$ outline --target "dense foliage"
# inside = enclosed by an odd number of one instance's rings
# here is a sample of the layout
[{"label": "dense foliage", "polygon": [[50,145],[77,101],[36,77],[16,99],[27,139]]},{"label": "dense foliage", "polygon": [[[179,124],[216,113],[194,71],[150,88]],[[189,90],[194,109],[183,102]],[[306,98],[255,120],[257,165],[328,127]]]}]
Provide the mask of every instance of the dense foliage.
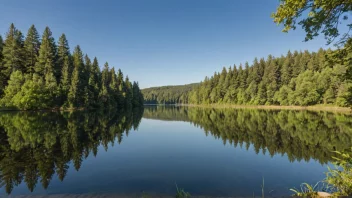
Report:
[{"label": "dense foliage", "polygon": [[327,163],[333,161],[333,157],[337,155],[331,151],[337,150],[343,152],[351,152],[352,140],[352,120],[350,115],[334,113],[322,112],[278,110],[235,109],[221,108],[175,107],[156,106],[144,108],[144,118],[163,120],[176,120],[190,122],[203,129],[206,135],[211,135],[218,139],[222,140],[224,144],[229,144],[249,148],[252,146],[257,153],[261,152],[266,153],[272,156],[277,154],[286,155],[290,161],[301,160],[308,161],[312,159],[318,160],[321,163]]},{"label": "dense foliage", "polygon": [[88,55],[83,54],[80,46],[76,46],[71,54],[65,34],[60,35],[58,43],[55,42],[50,29],[46,26],[41,39],[34,25],[31,26],[25,38],[22,33],[12,23],[4,40],[0,37],[0,94],[2,107],[10,108],[25,109],[68,108],[129,107],[142,105],[143,98],[137,82],[130,82],[128,77],[124,78],[122,71],[120,69],[116,72],[114,68],[110,69],[108,63],[104,63],[104,67],[101,71],[96,57],[92,62]]},{"label": "dense foliage", "polygon": [[328,172],[326,173],[326,177],[325,182],[330,185],[334,188],[334,195],[339,196],[351,196],[352,194],[352,156],[348,153],[337,152],[338,156],[335,158],[337,162],[334,162],[335,166],[335,169],[328,167]]},{"label": "dense foliage", "polygon": [[[303,27],[306,33],[305,41],[311,40],[321,34],[323,34],[327,40],[328,44],[333,42],[336,38],[340,37],[337,44],[343,44],[351,38],[352,23],[348,16],[352,10],[352,1],[350,0],[280,0],[280,4],[275,13],[272,14],[275,23],[284,25],[283,31],[287,32],[292,29],[296,29],[297,24]],[[345,28],[340,28],[341,24],[347,27]],[[344,34],[340,34],[344,31]]]},{"label": "dense foliage", "polygon": [[143,112],[143,108],[134,108],[134,110],[101,112],[73,112],[69,113],[65,112],[61,114],[57,112],[24,112],[4,113],[0,114],[0,186],[3,186],[7,193],[11,193],[14,187],[19,185],[24,181],[31,193],[40,181],[44,189],[48,187],[53,177],[57,177],[62,181],[65,177],[71,164],[77,170],[79,170],[84,159],[91,155],[96,156],[101,145],[107,150],[109,145],[113,146],[116,142],[120,144],[124,136],[127,136],[130,130],[138,128]]},{"label": "dense foliage", "polygon": [[[349,95],[352,84],[348,77],[352,55],[351,50],[345,50],[346,54],[338,53],[337,57],[335,51],[321,49],[317,52],[310,52],[306,51],[302,52],[294,51],[293,53],[289,51],[286,56],[274,57],[270,55],[266,58],[257,59],[256,57],[251,65],[247,62],[243,65],[236,66],[225,68],[220,72],[215,72],[213,76],[207,77],[199,85],[191,87],[192,91],[188,91],[190,87],[177,87],[178,90],[188,90],[174,94],[168,94],[168,92],[157,92],[158,88],[148,89],[143,90],[146,104],[154,98],[159,98],[162,94],[162,100],[155,100],[160,103],[177,103],[200,104],[240,104],[263,105],[297,105],[304,106],[322,104],[326,104],[340,106],[347,106],[351,103]],[[344,49],[351,48],[348,43]]]},{"label": "dense foliage", "polygon": [[142,90],[143,95],[145,104],[172,104],[179,103],[177,104],[187,103],[188,101],[188,94],[191,90],[197,86],[198,86],[198,83],[194,83],[192,84],[173,86],[169,86],[155,87],[147,88]]}]

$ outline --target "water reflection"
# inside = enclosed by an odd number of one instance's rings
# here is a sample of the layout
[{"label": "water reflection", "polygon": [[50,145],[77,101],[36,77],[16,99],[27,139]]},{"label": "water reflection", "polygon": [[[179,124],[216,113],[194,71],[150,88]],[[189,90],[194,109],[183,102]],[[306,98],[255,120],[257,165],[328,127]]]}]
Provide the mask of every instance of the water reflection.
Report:
[{"label": "water reflection", "polygon": [[246,109],[222,109],[187,107],[161,106],[150,106],[145,109],[143,117],[146,118],[162,120],[174,120],[190,122],[196,126],[202,128],[207,136],[211,135],[215,138],[222,140],[224,144],[228,143],[237,146],[244,146],[248,149],[250,145],[253,145],[257,153],[261,152],[264,154],[268,153],[272,156],[276,154],[286,154],[291,162],[304,160],[308,161],[311,159],[317,160],[323,164],[327,163],[333,159],[334,153],[335,150],[349,152],[352,145],[352,116],[340,113],[284,110],[268,110]]},{"label": "water reflection", "polygon": [[[208,195],[248,195],[259,189],[262,175],[266,174],[265,183],[275,188],[278,195],[286,195],[291,192],[284,187],[292,187],[313,177],[314,182],[319,180],[320,174],[310,175],[319,166],[318,173],[323,175],[322,166],[317,163],[300,163],[296,161],[308,161],[312,159],[324,164],[332,160],[334,150],[348,151],[352,145],[352,120],[350,115],[324,112],[295,111],[195,108],[164,106],[153,106],[131,111],[117,112],[62,112],[14,112],[0,113],[0,187],[8,193],[28,193],[22,189],[14,190],[15,186],[24,183],[31,192],[42,187],[46,190],[51,182],[53,193],[87,193],[86,188],[78,188],[83,186],[89,188],[94,192],[134,193],[145,189],[155,193],[163,192],[167,194],[174,193],[174,183],[177,181],[193,194]],[[101,158],[93,165],[88,164],[76,174],[69,174],[75,181],[66,178],[68,171],[74,169],[79,170],[87,157],[98,154]],[[120,143],[133,130],[140,126],[139,133],[133,133],[121,147],[111,149],[115,143]],[[93,171],[91,184],[80,176]],[[105,152],[98,152],[98,148],[110,149],[102,158]],[[166,122],[144,119],[140,125],[142,115],[148,119],[165,120]],[[56,184],[57,178],[63,182],[60,189]],[[195,126],[184,123],[170,121],[182,121],[191,123]],[[285,156],[281,158],[275,157],[278,153]],[[115,149],[120,150],[118,154],[111,152]],[[244,149],[234,149],[229,144]],[[77,186],[70,188],[72,184],[78,182]],[[204,135],[202,131],[209,137],[202,139]],[[224,147],[221,143],[229,145]]]},{"label": "water reflection", "polygon": [[24,181],[31,192],[33,191],[39,181],[46,190],[55,173],[61,181],[63,181],[69,168],[70,161],[76,170],[80,169],[83,159],[87,158],[90,154],[96,155],[98,151],[98,146],[103,145],[106,151],[110,143],[112,147],[116,139],[120,144],[125,133],[126,137],[130,130],[138,128],[143,113],[143,109],[134,109],[133,111],[113,112],[76,112],[72,113],[42,112],[23,112],[1,113],[0,116],[0,187],[4,187],[7,193],[11,193],[14,187]]}]

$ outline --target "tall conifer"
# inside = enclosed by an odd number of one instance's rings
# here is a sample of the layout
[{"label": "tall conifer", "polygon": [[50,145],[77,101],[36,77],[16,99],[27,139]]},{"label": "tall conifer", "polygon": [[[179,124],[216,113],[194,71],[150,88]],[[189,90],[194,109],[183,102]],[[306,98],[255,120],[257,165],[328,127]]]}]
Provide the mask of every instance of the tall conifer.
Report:
[{"label": "tall conifer", "polygon": [[36,64],[34,69],[36,73],[40,76],[49,77],[52,73],[55,77],[56,75],[57,70],[56,59],[56,53],[57,53],[55,41],[53,37],[52,38],[52,33],[48,26],[46,27],[42,36],[41,44],[40,46],[38,60]]},{"label": "tall conifer", "polygon": [[24,50],[25,68],[25,72],[31,74],[35,73],[34,72],[35,65],[37,61],[39,52],[40,45],[39,36],[37,30],[33,24],[29,29],[25,40],[24,43]]}]

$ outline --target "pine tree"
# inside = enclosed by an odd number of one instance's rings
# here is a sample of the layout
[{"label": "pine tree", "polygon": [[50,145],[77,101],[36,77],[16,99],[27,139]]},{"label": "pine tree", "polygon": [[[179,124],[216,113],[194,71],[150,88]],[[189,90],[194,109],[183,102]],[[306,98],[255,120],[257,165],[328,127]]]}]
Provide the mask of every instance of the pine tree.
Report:
[{"label": "pine tree", "polygon": [[60,105],[64,104],[67,100],[68,96],[69,89],[70,91],[72,72],[72,63],[69,57],[70,56],[66,56],[63,61],[63,65],[61,77],[60,83],[61,89],[61,98]]},{"label": "pine tree", "polygon": [[[324,49],[320,48],[317,53],[317,57],[318,71],[322,71],[324,68],[328,66],[328,64],[326,58],[326,54],[330,54],[328,53],[326,53]],[[327,51],[329,51],[328,49]]]},{"label": "pine tree", "polygon": [[292,77],[292,70],[294,62],[294,60],[291,52],[289,51],[287,54],[282,67],[281,70],[281,81],[283,85],[288,85]]},{"label": "pine tree", "polygon": [[242,64],[240,64],[238,72],[238,78],[239,84],[239,88],[244,89],[246,88],[247,72],[244,70],[243,69]]},{"label": "pine tree", "polygon": [[23,37],[21,32],[15,28],[14,24],[11,24],[11,25],[6,35],[6,38],[4,42],[3,53],[3,61],[1,69],[2,78],[1,81],[2,88],[1,86],[2,91],[7,84],[7,79],[8,81],[11,74],[11,73],[18,70],[23,72],[24,70],[23,44]]},{"label": "pine tree", "polygon": [[3,40],[1,34],[0,36],[0,67],[2,65],[3,55],[3,44],[4,46]]},{"label": "pine tree", "polygon": [[239,86],[240,84],[238,78],[239,72],[235,64],[233,67],[232,83],[230,84],[232,84],[231,88],[234,90],[236,90]]},{"label": "pine tree", "polygon": [[45,84],[47,91],[48,89],[49,96],[48,96],[51,100],[50,99],[50,104],[47,105],[52,106],[57,106],[59,105],[58,96],[59,98],[58,92],[59,92],[56,79],[53,73],[47,73],[44,78],[45,78]]},{"label": "pine tree", "polygon": [[[60,36],[57,47],[50,28],[46,27],[42,36],[41,44],[38,33],[34,25],[31,26],[24,42],[22,33],[11,24],[5,40],[4,42],[0,35],[0,97],[1,95],[0,105],[20,109],[41,109],[57,107],[86,108],[97,108],[101,106],[109,108],[138,106],[142,105],[144,100],[137,82],[131,83],[127,77],[125,81],[122,72],[120,69],[117,75],[113,67],[110,71],[107,62],[103,71],[101,72],[96,57],[92,63],[88,55],[84,56],[79,46],[76,46],[71,57],[68,42],[64,33]],[[46,187],[49,184],[47,178],[51,175],[44,175],[45,178],[43,183]],[[183,95],[181,100],[187,100],[187,95]],[[76,158],[79,162],[80,157]]]},{"label": "pine tree", "polygon": [[131,97],[133,97],[132,102],[133,107],[137,107],[143,105],[143,103],[141,103],[140,96],[140,91],[138,83],[134,81],[132,87],[133,92],[133,96]]},{"label": "pine tree", "polygon": [[225,80],[222,86],[223,95],[225,95],[228,91],[229,86],[230,88],[232,77],[233,79],[233,74],[232,69],[233,68],[229,67],[228,72],[227,72]]},{"label": "pine tree", "polygon": [[2,96],[3,92],[4,87],[5,89],[5,83],[4,85],[6,77],[2,72],[3,66],[3,40],[0,34],[0,96]]},{"label": "pine tree", "polygon": [[308,67],[308,62],[310,61],[311,57],[310,53],[306,50],[302,53],[302,54],[301,58],[300,56],[299,69],[294,76],[297,76],[302,73],[306,71]]},{"label": "pine tree", "polygon": [[263,105],[266,103],[267,99],[267,94],[266,87],[264,83],[264,81],[263,82],[262,80],[258,86],[258,90],[256,99],[254,104]]},{"label": "pine tree", "polygon": [[[57,60],[55,70],[55,76],[58,80],[61,79],[62,79],[63,71],[65,66],[68,66],[67,61],[70,61],[71,53],[70,55],[69,45],[67,40],[65,34],[62,34],[59,39],[58,43],[57,54]],[[73,68],[69,66],[67,69],[67,74],[72,74]],[[69,76],[71,75],[67,75]]]},{"label": "pine tree", "polygon": [[34,68],[37,61],[40,46],[39,35],[34,25],[32,25],[28,31],[26,38],[24,42],[24,49],[25,71],[26,73],[33,74],[34,72]]},{"label": "pine tree", "polygon": [[300,67],[301,61],[302,53],[297,51],[294,51],[293,56],[294,61],[292,69],[292,78],[297,77],[301,71],[301,65]]},{"label": "pine tree", "polygon": [[126,76],[125,81],[125,86],[126,84],[125,89],[126,96],[125,99],[125,107],[127,108],[131,108],[132,106],[133,93],[131,81],[130,83],[128,76]]},{"label": "pine tree", "polygon": [[42,42],[40,46],[38,60],[36,64],[34,69],[36,73],[40,76],[48,77],[52,75],[49,74],[51,73],[55,76],[56,73],[58,69],[57,70],[56,59],[56,46],[53,36],[52,38],[52,33],[48,26],[46,27],[42,36]]},{"label": "pine tree", "polygon": [[99,99],[102,103],[103,107],[108,108],[110,104],[109,103],[110,99],[109,94],[110,93],[109,86],[109,66],[107,62],[104,64],[104,68],[102,72],[101,89],[99,95]]},{"label": "pine tree", "polygon": [[72,74],[71,83],[71,84],[68,96],[68,100],[70,107],[81,107],[83,104],[84,100],[84,90],[85,88],[83,82],[83,73],[84,67],[83,58],[83,54],[80,48],[80,46],[76,46],[73,53],[73,62],[74,70]]},{"label": "pine tree", "polygon": [[90,59],[88,55],[86,54],[84,58],[84,73],[85,85],[89,84],[88,83],[89,78],[91,70],[92,64]]},{"label": "pine tree", "polygon": [[253,78],[253,76],[251,74],[252,67],[250,67],[248,62],[245,62],[245,67],[244,71],[245,77],[244,76],[245,80],[245,88],[249,87],[248,86],[251,82]]},{"label": "pine tree", "polygon": [[95,108],[99,107],[99,92],[101,83],[100,78],[100,71],[97,58],[95,57],[92,64],[89,79],[88,84],[90,96],[91,97],[90,100],[89,105],[91,108]]},{"label": "pine tree", "polygon": [[84,106],[91,106],[89,105],[93,102],[89,100],[91,100],[93,96],[93,94],[94,93],[90,92],[89,85],[89,81],[91,66],[91,61],[88,55],[86,54],[84,57],[84,61],[83,76],[83,81],[82,79],[84,90]]},{"label": "pine tree", "polygon": [[219,78],[219,82],[217,84],[217,88],[216,86],[217,93],[216,93],[219,97],[219,102],[223,102],[222,101],[225,95],[227,90],[224,88],[226,87],[225,84],[225,80],[228,72],[227,71],[225,67],[223,67],[222,71]]},{"label": "pine tree", "polygon": [[117,75],[117,81],[119,89],[118,88],[119,92],[119,95],[118,102],[120,106],[123,106],[125,102],[124,103],[125,97],[125,91],[124,93],[125,88],[124,81],[124,77],[122,72],[121,69],[119,69]]},{"label": "pine tree", "polygon": [[110,70],[110,75],[109,90],[111,90],[111,95],[110,102],[111,106],[116,107],[117,105],[119,94],[119,89],[118,84],[117,77],[114,67]]},{"label": "pine tree", "polygon": [[317,59],[317,54],[313,52],[311,55],[311,57],[307,64],[307,69],[311,70],[312,71],[318,71],[319,69],[319,61]]},{"label": "pine tree", "polygon": [[269,104],[273,104],[274,100],[274,95],[276,91],[277,91],[280,84],[280,76],[279,67],[274,58],[270,55],[269,56],[267,60],[267,66],[268,64],[266,71],[267,76],[266,77],[266,95],[267,99],[266,103]]}]

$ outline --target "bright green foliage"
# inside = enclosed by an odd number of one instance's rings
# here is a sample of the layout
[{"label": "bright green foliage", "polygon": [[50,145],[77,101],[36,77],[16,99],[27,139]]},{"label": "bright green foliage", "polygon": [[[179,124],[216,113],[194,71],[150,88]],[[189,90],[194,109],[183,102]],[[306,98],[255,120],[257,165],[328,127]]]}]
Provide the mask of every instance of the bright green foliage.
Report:
[{"label": "bright green foliage", "polygon": [[285,85],[281,87],[279,91],[275,93],[274,100],[276,102],[282,105],[288,105],[290,104],[290,100],[289,97],[291,96],[292,92],[292,90],[286,85]]},{"label": "bright green foliage", "polygon": [[[306,34],[305,41],[311,40],[320,34],[323,34],[329,43],[333,42],[336,37],[340,36],[341,29],[339,27],[340,24],[344,24],[347,26],[346,33],[344,33],[340,39],[339,43],[344,43],[351,37],[350,32],[352,29],[352,24],[350,19],[348,19],[348,13],[352,11],[352,2],[349,0],[345,1],[337,0],[281,0],[281,2],[275,13],[272,14],[275,23],[284,25],[283,31],[287,32],[292,29],[296,29],[296,24],[300,25],[305,30]],[[341,23],[341,19],[347,22],[348,23]]]},{"label": "bright green foliage", "polygon": [[292,93],[294,98],[290,100],[290,103],[294,105],[298,105],[305,106],[317,104],[319,103],[320,96],[321,97],[317,91],[316,84],[313,82],[316,82],[315,77],[313,72],[309,70],[307,70],[307,71],[301,74],[295,79],[292,80],[295,85],[293,88],[294,92]]},{"label": "bright green foliage", "polygon": [[[21,90],[12,98],[13,102],[13,105],[21,109],[41,109],[48,108],[50,103],[49,101],[51,101],[50,88],[46,87],[44,82],[43,79],[38,76],[39,75],[34,74],[32,79],[27,79],[25,81],[21,88]],[[30,78],[30,76],[27,76],[27,78]]]},{"label": "bright green foliage", "polygon": [[53,73],[49,73],[44,77],[45,81],[45,87],[48,91],[49,96],[51,99],[49,104],[48,105],[48,106],[52,106],[57,107],[60,101],[58,101],[59,99],[59,91],[55,76],[54,75]]},{"label": "bright green foliage", "polygon": [[23,73],[20,71],[19,70],[12,72],[12,73],[8,82],[7,81],[8,85],[5,89],[4,92],[5,92],[5,96],[1,99],[2,106],[10,107],[14,106],[14,104],[13,99],[15,95],[21,91],[21,88],[25,81],[25,79]]},{"label": "bright green foliage", "polygon": [[[11,24],[4,43],[0,36],[0,102],[2,107],[22,109],[73,108],[114,108],[137,107],[132,105],[132,101],[140,101],[135,105],[141,106],[141,92],[135,93],[132,90],[132,84],[128,82],[128,88],[125,87],[125,81],[120,69],[116,75],[114,68],[101,72],[96,57],[92,63],[87,54],[85,56],[78,45],[71,56],[68,43],[65,34],[61,34],[57,47],[50,30],[47,26],[42,36],[42,43],[39,42],[39,36],[34,25],[31,26],[24,41],[22,33]],[[126,93],[128,96],[128,102],[124,100]],[[104,100],[100,100],[100,93],[102,93]],[[139,91],[138,82],[135,89]],[[124,107],[125,103],[130,105]]]},{"label": "bright green foliage", "polygon": [[[267,59],[259,59],[255,58],[252,65],[246,63],[244,70],[241,64],[239,67],[223,68],[220,74],[216,72],[210,77],[206,77],[204,81],[195,86],[191,85],[168,87],[160,87],[150,88],[142,90],[144,97],[145,103],[162,103],[170,104],[177,103],[200,104],[233,104],[266,105],[296,105],[303,106],[321,104],[325,104],[341,106],[348,106],[350,97],[349,90],[352,82],[345,78],[350,71],[347,65],[352,63],[352,54],[350,59],[346,58],[335,62],[330,62],[331,58],[327,59],[325,55],[333,56],[336,51],[320,49],[317,53],[311,53],[307,51],[301,52],[295,51],[294,53],[288,52],[286,56],[279,57],[277,58],[269,55]],[[346,54],[342,57],[348,57]]]},{"label": "bright green foliage", "polygon": [[[332,65],[339,64],[346,66],[347,70],[352,70],[352,39],[351,35],[352,25],[349,15],[352,10],[352,1],[330,0],[281,0],[276,12],[272,14],[275,23],[284,25],[283,31],[287,32],[292,29],[296,28],[297,23],[305,30],[306,34],[305,41],[311,40],[323,33],[328,45],[336,40],[335,44],[339,47],[343,46],[343,48],[332,52],[328,49],[328,54],[321,49],[316,54],[314,52],[311,57],[308,57],[306,53],[300,58],[301,64],[293,64],[296,66],[301,65],[300,73],[295,66],[293,77],[295,77],[306,69],[319,72],[325,68],[328,62]],[[352,89],[350,89],[349,93],[339,94],[338,104],[343,106],[347,105],[352,106]],[[333,103],[336,96],[336,85],[335,89],[331,86],[324,95],[324,103]],[[348,71],[345,77],[349,84],[352,80],[352,74],[351,76]],[[341,25],[346,25],[347,28],[340,28]],[[341,97],[342,95],[345,97],[345,102]],[[341,35],[341,30],[345,32]],[[328,58],[325,58],[326,54]]]},{"label": "bright green foliage", "polygon": [[35,63],[37,62],[38,55],[40,46],[39,35],[34,25],[32,25],[28,31],[26,38],[24,42],[24,51],[25,71],[26,73],[33,74],[34,72]]},{"label": "bright green foliage", "polygon": [[328,172],[326,173],[326,177],[325,182],[331,185],[335,188],[336,188],[336,193],[335,191],[334,195],[339,196],[351,196],[352,194],[352,156],[348,153],[335,152],[339,155],[334,159],[336,160],[335,165],[336,165],[335,169],[328,168]]},{"label": "bright green foliage", "polygon": [[[350,84],[352,83],[352,39],[351,39],[346,42],[346,45],[342,48],[332,52],[329,55],[328,53],[328,57],[327,61],[331,64],[335,64],[340,65],[345,67],[345,73],[343,77],[345,78],[347,83]],[[345,96],[346,103],[350,106],[352,105],[352,86],[348,85],[346,86],[348,91],[349,92],[340,94]],[[344,88],[342,89],[345,90]]]}]

